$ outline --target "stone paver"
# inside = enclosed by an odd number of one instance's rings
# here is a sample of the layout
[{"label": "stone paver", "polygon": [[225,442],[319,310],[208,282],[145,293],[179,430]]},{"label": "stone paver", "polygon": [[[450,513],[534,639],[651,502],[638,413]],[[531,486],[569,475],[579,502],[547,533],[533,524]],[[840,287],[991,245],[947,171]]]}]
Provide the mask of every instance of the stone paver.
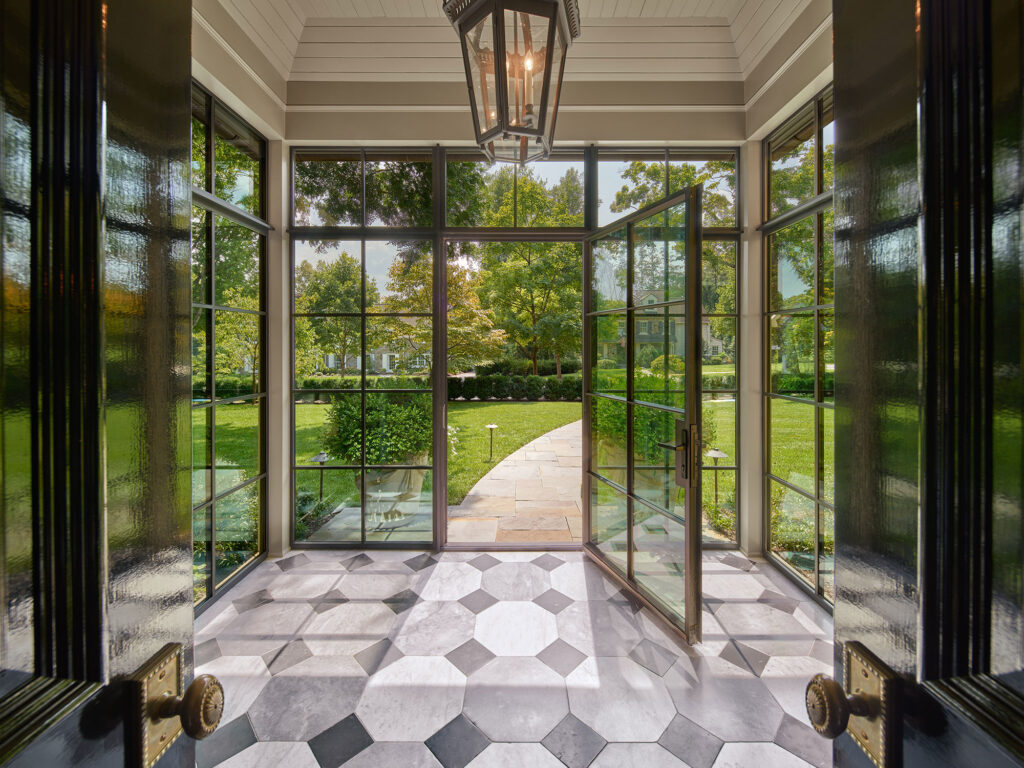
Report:
[{"label": "stone paver", "polygon": [[503,459],[476,483],[460,505],[449,507],[448,540],[452,542],[521,542],[580,543],[582,534],[581,490],[582,420],[554,430],[534,440]]}]

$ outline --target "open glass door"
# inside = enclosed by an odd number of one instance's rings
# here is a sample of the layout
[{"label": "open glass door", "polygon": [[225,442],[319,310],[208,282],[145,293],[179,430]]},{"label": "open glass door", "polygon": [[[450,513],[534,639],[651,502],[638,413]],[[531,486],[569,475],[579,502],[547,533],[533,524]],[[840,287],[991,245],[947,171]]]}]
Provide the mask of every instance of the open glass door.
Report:
[{"label": "open glass door", "polygon": [[584,509],[585,547],[647,602],[684,631],[691,642],[700,641],[700,597],[701,489],[700,484],[701,186],[682,191],[599,230],[588,239],[584,262]]}]

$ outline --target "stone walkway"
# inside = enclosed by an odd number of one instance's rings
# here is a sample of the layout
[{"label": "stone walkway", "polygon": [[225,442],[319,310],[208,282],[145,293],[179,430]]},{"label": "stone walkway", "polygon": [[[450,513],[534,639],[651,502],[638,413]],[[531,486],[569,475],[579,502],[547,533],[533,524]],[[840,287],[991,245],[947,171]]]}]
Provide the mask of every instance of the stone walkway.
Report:
[{"label": "stone walkway", "polygon": [[576,421],[545,434],[517,450],[493,467],[470,491],[460,505],[448,507],[448,542],[581,543],[582,534],[581,474],[582,454],[582,421]]}]

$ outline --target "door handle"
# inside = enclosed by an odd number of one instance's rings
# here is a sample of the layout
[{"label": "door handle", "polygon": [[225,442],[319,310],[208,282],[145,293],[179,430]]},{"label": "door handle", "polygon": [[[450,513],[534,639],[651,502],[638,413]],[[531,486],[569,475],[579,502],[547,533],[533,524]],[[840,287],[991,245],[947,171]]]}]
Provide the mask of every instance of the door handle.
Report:
[{"label": "door handle", "polygon": [[834,740],[846,731],[879,768],[900,768],[902,753],[902,743],[899,731],[902,721],[900,680],[888,667],[858,642],[847,642],[844,646],[844,680],[843,684],[824,674],[815,675],[808,684],[805,696],[807,714],[811,724],[820,735]]}]

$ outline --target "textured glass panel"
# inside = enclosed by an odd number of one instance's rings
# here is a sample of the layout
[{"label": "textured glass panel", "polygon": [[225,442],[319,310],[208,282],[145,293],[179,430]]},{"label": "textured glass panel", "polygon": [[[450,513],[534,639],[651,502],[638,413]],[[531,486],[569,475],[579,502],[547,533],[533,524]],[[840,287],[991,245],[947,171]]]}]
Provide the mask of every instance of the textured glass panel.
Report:
[{"label": "textured glass panel", "polygon": [[595,479],[591,483],[591,526],[590,541],[599,548],[607,560],[624,575],[627,569],[628,541],[628,503],[625,495],[602,481]]},{"label": "textured glass panel", "polygon": [[430,465],[432,450],[432,396],[428,393],[374,393],[366,395],[366,465]]},{"label": "textured glass panel", "polygon": [[432,310],[432,260],[433,244],[429,241],[400,241],[396,242],[366,241],[365,248],[366,289],[366,312],[409,313],[422,313],[429,314]]},{"label": "textured glass panel", "polygon": [[341,469],[296,469],[295,474],[295,536],[298,541],[349,542],[361,540],[362,524],[362,510],[358,486],[361,482],[361,470]]},{"label": "textured glass panel", "polygon": [[683,489],[676,484],[676,466],[677,452],[674,447],[680,443],[677,426],[680,422],[680,414],[636,405],[633,410],[633,493],[661,509],[671,512],[680,517],[685,515],[684,496]]},{"label": "textured glass panel", "polygon": [[634,357],[634,398],[639,401],[655,403],[676,408],[684,408],[685,396],[684,364],[686,353],[685,309],[681,304],[665,307],[637,310],[634,315],[633,335]]},{"label": "textured glass panel", "polygon": [[210,303],[209,283],[210,279],[210,268],[208,240],[211,214],[203,208],[192,206],[191,245],[192,302],[202,304]]},{"label": "textured glass panel", "polygon": [[594,392],[612,393],[626,396],[626,313],[620,313],[591,317],[591,336],[594,347],[593,356],[595,369],[592,374],[592,384]]},{"label": "textured glass panel", "polygon": [[830,208],[822,214],[822,224],[821,255],[819,267],[821,285],[819,303],[824,304],[830,304],[834,302],[834,210]]},{"label": "textured glass panel", "polygon": [[827,402],[834,402],[835,378],[835,351],[834,314],[832,310],[818,312],[819,322],[819,336],[821,349],[820,366],[822,378],[822,401]]},{"label": "textured glass panel", "polygon": [[814,580],[815,506],[812,500],[770,479],[768,486],[770,503],[769,538],[769,549],[812,586]]},{"label": "textured glass panel", "polygon": [[815,395],[815,375],[814,314],[800,315],[774,315],[769,317],[769,336],[770,392],[812,399]]},{"label": "textured glass panel", "polygon": [[209,98],[206,93],[193,87],[191,98],[191,178],[192,185],[209,192],[208,161],[208,135],[207,124],[209,120]]},{"label": "textured glass panel", "polygon": [[192,368],[192,398],[194,402],[201,402],[209,400],[212,396],[208,352],[211,310],[192,308],[191,352]]},{"label": "textured glass panel", "polygon": [[215,313],[215,369],[216,373],[215,394],[218,399],[233,397],[259,392],[261,387],[262,316],[252,313],[217,309]]},{"label": "textured glass panel", "polygon": [[797,308],[814,305],[815,231],[816,216],[808,216],[771,235],[769,240],[769,310]]},{"label": "textured glass panel", "polygon": [[210,567],[209,548],[211,524],[211,507],[206,507],[192,513],[193,561],[193,601],[195,606],[209,597],[209,587]]},{"label": "textured glass panel", "polygon": [[[362,320],[358,317],[314,316],[297,316],[293,319],[295,388],[312,390],[351,389],[360,388],[362,380],[361,348]],[[312,400],[321,399],[317,394]]]},{"label": "textured glass panel", "polygon": [[812,198],[817,193],[815,181],[816,167],[815,156],[814,106],[810,104],[788,125],[783,134],[769,141],[770,165],[769,188],[769,218],[776,216]]},{"label": "textured glass panel", "polygon": [[214,300],[217,305],[252,310],[262,310],[261,286],[262,236],[255,232],[220,216],[215,216],[214,245],[216,260],[215,270]]},{"label": "textured glass panel", "polygon": [[215,461],[216,493],[220,494],[255,477],[262,471],[261,442],[262,400],[216,405],[215,420]]},{"label": "textured glass panel", "polygon": [[665,156],[663,152],[640,153],[619,153],[599,151],[598,160],[598,194],[599,226],[605,226],[633,211],[662,199],[666,194],[666,171]]},{"label": "textured glass panel", "polygon": [[385,154],[367,153],[366,161],[367,224],[397,227],[431,226],[433,222],[432,193],[432,162],[430,154]]},{"label": "textured glass panel", "polygon": [[361,464],[362,439],[361,412],[362,395],[355,393],[335,393],[323,392],[317,394],[316,400],[305,400],[294,404],[295,452],[294,461],[296,465],[342,465],[357,466]]},{"label": "textured glass panel", "polygon": [[783,480],[812,494],[815,489],[815,405],[771,398],[768,401],[769,411],[771,450],[769,466],[771,473]]},{"label": "textured glass panel", "polygon": [[238,118],[217,105],[215,111],[214,151],[215,155],[215,184],[214,193],[220,198],[236,205],[258,217],[262,217],[262,164],[266,144],[251,128]]},{"label": "textured glass panel", "polygon": [[446,166],[447,212],[447,226],[459,227],[513,226],[515,174],[516,167],[508,165],[487,162],[480,154],[468,155],[448,154]]},{"label": "textured glass panel", "polygon": [[192,506],[197,506],[209,500],[212,489],[212,424],[213,408],[201,408],[192,410]]},{"label": "textured glass panel", "polygon": [[215,572],[217,587],[221,584],[237,570],[256,557],[260,549],[260,517],[262,482],[256,482],[225,497],[216,501],[214,509],[216,551]]},{"label": "textured glass panel", "polygon": [[832,603],[835,599],[834,568],[834,510],[821,504],[820,508],[820,532],[821,538],[819,559],[820,587],[822,594]]},{"label": "textured glass panel", "polygon": [[[296,241],[294,245],[295,251],[295,264],[293,284],[295,309],[296,313],[319,312],[346,313],[360,313],[362,308],[362,278],[361,273],[362,247],[360,241]],[[376,284],[373,294],[367,298],[377,301]]]},{"label": "textured glass panel", "polygon": [[366,535],[366,541],[411,542],[431,542],[433,526],[432,472],[427,469],[404,469],[368,470],[363,474],[363,499]]},{"label": "textured glass panel", "polygon": [[670,156],[669,169],[669,187],[668,194],[673,194],[687,187],[703,184],[702,210],[703,214],[703,226],[708,227],[737,227],[736,158],[732,152],[697,156],[691,158]]},{"label": "textured glass panel", "polygon": [[422,317],[368,317],[366,321],[366,387],[373,389],[430,389],[430,382],[433,336],[431,319]]},{"label": "textured glass panel", "polygon": [[517,227],[583,227],[583,159],[576,160],[545,160],[533,162],[517,169]]},{"label": "textured glass panel", "polygon": [[623,307],[627,305],[627,287],[628,245],[626,241],[626,230],[620,229],[592,243],[592,311],[599,311]]},{"label": "textured glass panel", "polygon": [[680,522],[653,511],[643,505],[634,504],[634,571],[636,582],[678,619],[684,619],[685,601],[685,526]]},{"label": "textured glass panel", "polygon": [[591,414],[591,471],[616,483],[625,488],[627,484],[627,404],[623,401],[612,400],[593,396],[590,400]]},{"label": "textured glass panel", "polygon": [[294,212],[295,224],[303,226],[359,226],[362,222],[362,202],[363,192],[362,161],[359,154],[301,154],[296,155],[294,166]]},{"label": "textured glass panel", "polygon": [[702,303],[704,314],[733,314],[737,313],[736,244],[732,242],[716,241],[704,239],[702,243]]},{"label": "textured glass panel", "polygon": [[737,496],[736,491],[736,470],[704,469],[702,475],[703,536],[705,541],[736,542],[736,523]]},{"label": "textured glass panel", "polygon": [[639,221],[633,226],[634,255],[633,270],[633,301],[635,306],[673,301],[682,301],[686,299],[686,248],[688,203],[682,203],[672,208]]},{"label": "textured glass panel", "polygon": [[702,365],[703,389],[736,389],[736,359],[737,323],[735,318],[727,317],[703,318],[702,327]]},{"label": "textured glass panel", "polygon": [[828,191],[833,189],[834,183],[835,118],[834,111],[834,94],[830,91],[822,99],[822,148],[823,160],[822,175],[823,179],[822,191]]},{"label": "textured glass panel", "polygon": [[822,422],[822,472],[820,493],[822,498],[830,503],[834,502],[835,488],[835,461],[834,457],[835,441],[835,411],[831,408],[823,408],[819,411]]}]

